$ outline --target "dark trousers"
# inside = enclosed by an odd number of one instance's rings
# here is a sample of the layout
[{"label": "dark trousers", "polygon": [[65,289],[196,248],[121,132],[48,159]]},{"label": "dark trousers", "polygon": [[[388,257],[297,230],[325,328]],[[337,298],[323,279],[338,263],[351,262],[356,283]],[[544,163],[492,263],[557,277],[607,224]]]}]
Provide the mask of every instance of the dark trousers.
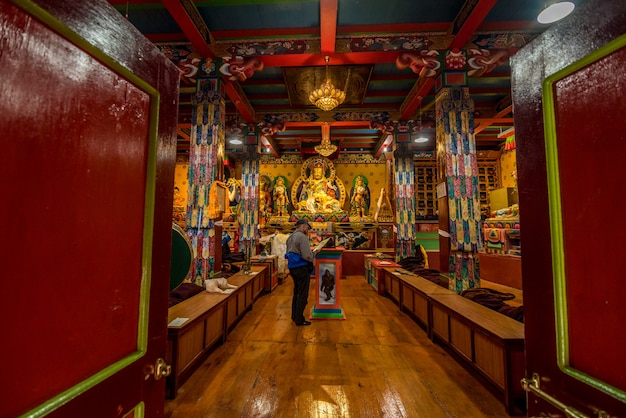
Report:
[{"label": "dark trousers", "polygon": [[290,269],[290,275],[292,276],[294,283],[294,289],[292,301],[292,320],[297,324],[305,321],[304,312],[308,299],[310,281],[309,268],[308,266],[298,267],[299,268]]}]

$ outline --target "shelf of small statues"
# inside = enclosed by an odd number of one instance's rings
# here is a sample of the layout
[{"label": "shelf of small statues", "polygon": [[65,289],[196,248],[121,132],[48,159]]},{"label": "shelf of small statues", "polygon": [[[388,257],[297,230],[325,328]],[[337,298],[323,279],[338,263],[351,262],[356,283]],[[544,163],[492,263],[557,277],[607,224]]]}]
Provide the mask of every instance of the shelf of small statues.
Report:
[{"label": "shelf of small statues", "polygon": [[311,222],[349,222],[350,220],[348,213],[344,212],[317,213],[316,213],[295,211],[291,214],[290,221],[295,222],[300,219],[304,219]]},{"label": "shelf of small statues", "polygon": [[293,229],[294,222],[290,221],[290,216],[272,216],[274,217],[269,217],[265,223],[265,228],[283,230],[289,230]]},{"label": "shelf of small statues", "polygon": [[377,226],[377,223],[372,221],[360,221],[356,222],[340,222],[335,224],[336,230],[349,231],[359,231],[371,229]]}]

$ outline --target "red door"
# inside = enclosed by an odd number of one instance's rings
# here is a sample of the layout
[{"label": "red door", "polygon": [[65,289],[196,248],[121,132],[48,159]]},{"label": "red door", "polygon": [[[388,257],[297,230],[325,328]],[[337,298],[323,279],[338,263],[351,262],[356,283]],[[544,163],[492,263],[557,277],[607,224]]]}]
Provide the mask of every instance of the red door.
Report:
[{"label": "red door", "polygon": [[163,415],[164,379],[157,375],[167,368],[156,366],[165,353],[174,154],[178,71],[119,14],[106,3],[98,1],[41,1],[39,6],[29,2],[0,0],[0,167],[2,238],[0,245],[3,292],[0,356],[3,360],[1,417],[30,416],[89,417],[154,416]]},{"label": "red door", "polygon": [[514,56],[511,63],[513,84],[522,241],[523,245],[522,264],[525,309],[528,416],[626,416],[626,364],[623,359],[626,335],[623,319],[626,315],[626,285],[624,281],[626,245],[623,222],[626,205],[624,166],[626,153],[626,78],[623,73],[626,62],[626,3],[589,0],[571,16],[553,27]]}]

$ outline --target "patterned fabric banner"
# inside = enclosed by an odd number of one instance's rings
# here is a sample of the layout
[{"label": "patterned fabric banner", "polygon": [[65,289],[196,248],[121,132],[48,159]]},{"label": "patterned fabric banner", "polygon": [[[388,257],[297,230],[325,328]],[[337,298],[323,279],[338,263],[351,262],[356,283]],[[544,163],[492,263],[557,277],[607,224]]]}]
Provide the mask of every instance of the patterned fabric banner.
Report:
[{"label": "patterned fabric banner", "polygon": [[450,254],[450,261],[449,268],[451,280],[449,282],[449,289],[457,293],[461,293],[464,289],[480,287],[479,266],[477,255],[473,253],[463,252],[455,252]]},{"label": "patterned fabric banner", "polygon": [[482,236],[480,228],[481,220],[478,181],[478,168],[477,164],[473,114],[474,106],[467,87],[452,87],[442,89],[437,96],[436,102],[437,122],[437,141],[438,159],[441,167],[445,160],[445,171],[448,193],[449,228],[451,249],[450,258],[450,289],[459,292],[469,287],[479,287],[478,260],[473,255],[482,249]]},{"label": "patterned fabric banner", "polygon": [[259,161],[259,155],[256,151],[257,145],[247,145],[248,149],[243,158],[242,167],[242,192],[239,216],[240,224],[240,241],[248,241],[248,244],[241,243],[242,247],[247,245],[249,248],[255,248],[259,237],[259,232],[258,228],[259,222],[259,170],[260,166]]},{"label": "patterned fabric banner", "polygon": [[214,270],[214,256],[216,249],[216,237],[213,220],[210,216],[210,189],[218,175],[219,159],[219,151],[224,147],[225,129],[225,101],[219,91],[220,83],[218,79],[208,79],[198,82],[199,89],[192,98],[192,127],[191,131],[188,179],[187,223],[188,227],[187,233],[191,241],[195,262],[192,267],[192,276],[195,283],[202,286],[204,279],[212,277]]},{"label": "patterned fabric banner", "polygon": [[397,242],[396,240],[396,261],[415,255],[415,240],[416,236],[415,215],[414,174],[413,154],[408,148],[408,144],[398,144],[394,156],[394,182],[395,192],[396,214]]}]

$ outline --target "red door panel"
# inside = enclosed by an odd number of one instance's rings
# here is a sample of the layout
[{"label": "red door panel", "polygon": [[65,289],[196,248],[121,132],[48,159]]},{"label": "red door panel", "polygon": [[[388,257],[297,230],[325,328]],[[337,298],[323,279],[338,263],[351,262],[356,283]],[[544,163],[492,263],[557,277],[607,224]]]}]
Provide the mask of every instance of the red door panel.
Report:
[{"label": "red door panel", "polygon": [[[607,208],[626,208],[626,196],[623,192],[622,178],[614,171],[623,164],[623,154],[617,150],[626,150],[625,138],[615,134],[626,129],[626,122],[615,119],[616,109],[626,109],[626,77],[617,77],[626,63],[626,47],[620,46],[615,50],[605,50],[601,58],[578,63],[582,68],[573,68],[555,77],[551,91],[553,106],[545,107],[554,116],[555,122],[547,137],[549,174],[559,175],[559,183],[550,185],[551,204],[561,215],[562,246],[552,251],[558,252],[560,268],[554,273],[558,280],[557,297],[562,300],[556,313],[559,322],[566,321],[560,332],[567,340],[567,352],[562,353],[562,363],[568,363],[572,368],[616,387],[626,388],[626,374],[614,366],[622,361],[623,353],[616,350],[606,350],[606,345],[614,345],[619,339],[615,331],[622,328],[622,318],[624,314],[622,284],[620,278],[623,274],[624,266],[618,257],[590,257],[590,249],[607,249],[608,254],[623,247],[621,235],[607,228]],[[582,124],[578,121],[589,118],[591,122]]]},{"label": "red door panel", "polygon": [[[5,225],[1,249],[3,278],[10,289],[3,302],[5,340],[0,349],[5,362],[3,395],[0,416],[34,415],[81,416],[121,416],[137,407],[137,412],[162,410],[164,383],[145,378],[150,366],[165,353],[167,274],[161,273],[162,265],[152,260],[153,253],[169,253],[171,223],[165,209],[158,207],[163,198],[155,196],[155,189],[169,190],[164,199],[170,200],[174,173],[164,148],[176,116],[158,121],[160,101],[177,96],[177,76],[166,60],[154,53],[154,66],[162,65],[161,74],[132,73],[133,65],[101,52],[100,44],[87,42],[71,29],[86,19],[93,28],[102,20],[100,29],[123,32],[118,42],[127,45],[129,28],[120,14],[103,2],[65,2],[72,12],[51,10],[56,16],[28,3],[0,1],[2,52],[0,56],[0,133],[0,183],[5,196],[1,210]],[[174,91],[160,91],[153,86],[159,77]],[[110,49],[116,37],[106,38]]]},{"label": "red door panel", "polygon": [[535,377],[528,398],[528,416],[565,413],[549,398],[589,416],[598,416],[601,411],[611,416],[626,416],[626,368],[621,360],[626,342],[622,318],[626,315],[625,288],[621,282],[626,241],[622,238],[621,215],[626,204],[623,191],[623,158],[626,153],[626,129],[623,67],[626,63],[626,39],[622,36],[626,21],[626,3],[589,0],[568,17],[548,30],[511,59],[516,136],[521,226],[523,233],[522,273],[525,308],[526,361],[528,379]]}]

